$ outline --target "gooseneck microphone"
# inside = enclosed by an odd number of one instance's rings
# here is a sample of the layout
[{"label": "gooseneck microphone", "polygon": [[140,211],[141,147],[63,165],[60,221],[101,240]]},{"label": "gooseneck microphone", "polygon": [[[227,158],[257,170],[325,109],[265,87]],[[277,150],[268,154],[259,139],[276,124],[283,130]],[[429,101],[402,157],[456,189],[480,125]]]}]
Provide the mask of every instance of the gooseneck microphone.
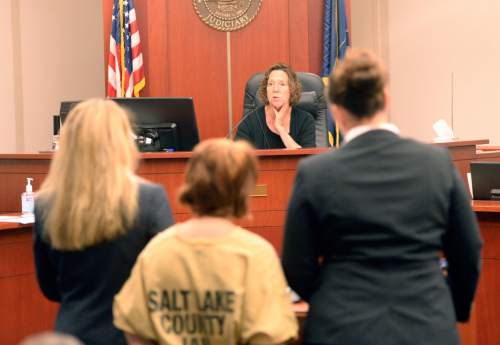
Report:
[{"label": "gooseneck microphone", "polygon": [[[253,115],[257,116],[258,128],[254,128],[252,129],[256,132],[260,132],[262,135],[264,142],[264,147],[256,147],[259,149],[270,149],[272,148],[269,142],[269,139],[268,134],[269,130],[266,131],[265,126],[267,126],[267,124],[263,124],[262,121],[261,117],[259,115],[258,110],[262,107],[258,107],[244,115],[231,130],[231,131],[226,137],[226,139],[234,139],[234,135],[233,134],[234,130],[240,126],[242,122],[243,122],[248,118]],[[252,142],[252,143],[255,147],[257,144],[256,142]]]},{"label": "gooseneck microphone", "polygon": [[241,123],[253,114],[257,112],[258,108],[249,112],[242,117],[231,129],[231,130],[225,138],[228,139],[233,139],[234,137],[233,132],[234,134],[235,129],[237,129]]}]

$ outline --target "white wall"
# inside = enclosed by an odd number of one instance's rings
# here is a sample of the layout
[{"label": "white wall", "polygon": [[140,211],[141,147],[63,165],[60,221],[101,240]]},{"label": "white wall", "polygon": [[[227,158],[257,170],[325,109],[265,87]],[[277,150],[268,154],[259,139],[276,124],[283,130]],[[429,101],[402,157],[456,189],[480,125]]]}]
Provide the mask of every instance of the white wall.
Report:
[{"label": "white wall", "polygon": [[441,117],[452,125],[456,136],[465,139],[479,139],[488,138],[492,144],[500,144],[500,113],[497,109],[497,99],[500,95],[500,2],[493,0],[357,0],[352,0],[353,45],[373,49],[387,65],[390,76],[391,104],[390,119],[399,126],[404,134],[425,141],[430,141],[434,136],[431,125]]},{"label": "white wall", "polygon": [[456,60],[454,101],[455,107],[455,123],[454,127],[459,136],[467,136],[475,138],[489,138],[492,143],[500,146],[500,25],[500,2],[495,0],[476,0],[469,3],[462,0],[456,5],[457,16],[461,20],[455,25],[454,42],[454,55]]},{"label": "white wall", "polygon": [[0,102],[1,106],[0,115],[1,130],[0,141],[0,152],[14,152],[16,148],[16,124],[14,96],[14,82],[13,59],[13,39],[12,41],[13,30],[11,16],[12,18],[12,8],[10,0],[0,0],[0,42],[2,42],[2,51],[0,54],[0,76],[2,76],[2,80],[0,83]]},{"label": "white wall", "polygon": [[8,135],[0,136],[0,152],[34,152],[50,148],[52,128],[52,115],[57,114],[61,100],[80,99],[96,96],[104,97],[104,62],[102,24],[102,5],[100,0],[73,1],[61,0],[42,1],[30,0],[1,0],[0,27],[6,26],[7,21],[11,23],[11,29],[0,33],[3,42],[11,42],[9,46],[11,61],[0,61],[1,68],[9,69],[12,75],[6,85],[10,92],[1,92],[3,104],[10,104],[6,112],[1,114],[0,120],[2,125],[6,124],[15,131],[1,130]]}]

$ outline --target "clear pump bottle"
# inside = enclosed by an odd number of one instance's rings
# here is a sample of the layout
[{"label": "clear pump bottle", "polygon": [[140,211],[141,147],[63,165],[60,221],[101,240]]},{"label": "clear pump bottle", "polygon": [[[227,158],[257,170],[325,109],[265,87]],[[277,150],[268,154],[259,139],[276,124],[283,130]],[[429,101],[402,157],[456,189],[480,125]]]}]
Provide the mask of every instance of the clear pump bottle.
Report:
[{"label": "clear pump bottle", "polygon": [[27,178],[27,182],[25,191],[21,196],[22,210],[22,214],[25,215],[30,215],[34,213],[34,198],[35,194],[33,193],[33,189],[31,183],[32,180],[33,182],[33,178]]}]

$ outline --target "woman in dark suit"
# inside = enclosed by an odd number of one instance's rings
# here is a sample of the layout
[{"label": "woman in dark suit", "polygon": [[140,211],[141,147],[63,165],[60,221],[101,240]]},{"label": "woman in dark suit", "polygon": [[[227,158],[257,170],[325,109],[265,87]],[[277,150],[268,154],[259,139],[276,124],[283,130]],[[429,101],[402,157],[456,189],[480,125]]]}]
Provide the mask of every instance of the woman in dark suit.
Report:
[{"label": "woman in dark suit", "polygon": [[62,128],[59,152],[54,155],[49,173],[38,194],[35,205],[34,255],[39,286],[46,298],[61,303],[55,325],[56,331],[74,335],[86,344],[93,345],[125,344],[124,335],[112,325],[112,299],[128,277],[139,253],[153,236],[173,223],[169,205],[163,187],[140,180],[134,173],[137,164],[138,154],[127,115],[114,101],[94,99],[79,104],[71,112]]},{"label": "woman in dark suit", "polygon": [[[388,122],[386,76],[379,62],[369,53],[351,51],[330,77],[328,94],[335,120],[345,135],[342,148],[304,160],[299,166],[288,210],[283,253],[283,263],[290,286],[311,304],[305,326],[305,342],[311,344],[350,345],[433,345],[459,345],[455,321],[467,321],[479,276],[481,239],[468,195],[446,149],[424,144],[399,136],[397,128]],[[449,264],[447,280],[440,268],[440,253],[444,254]]]}]

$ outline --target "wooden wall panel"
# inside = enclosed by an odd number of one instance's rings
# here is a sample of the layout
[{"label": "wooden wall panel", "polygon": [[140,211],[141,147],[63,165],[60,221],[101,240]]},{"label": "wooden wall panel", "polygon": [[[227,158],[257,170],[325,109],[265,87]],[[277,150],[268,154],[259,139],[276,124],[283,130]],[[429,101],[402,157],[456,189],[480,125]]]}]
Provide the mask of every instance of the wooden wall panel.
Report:
[{"label": "wooden wall panel", "polygon": [[309,2],[301,0],[289,0],[289,9],[288,13],[289,19],[288,31],[290,44],[289,45],[290,60],[288,61],[293,68],[298,71],[309,71],[309,49],[310,45],[309,38]]},{"label": "wooden wall panel", "polygon": [[168,60],[161,62],[168,64],[169,96],[193,96],[198,120],[200,124],[200,134],[202,138],[225,136],[228,130],[228,92],[226,34],[212,29],[205,24],[197,17],[191,1],[168,1],[168,16],[166,25],[164,29],[168,31],[169,40],[168,51]]},{"label": "wooden wall panel", "polygon": [[320,75],[323,55],[323,32],[324,10],[324,0],[309,0],[309,5],[308,9],[309,13],[308,27],[309,33],[309,71]]},{"label": "wooden wall panel", "polygon": [[235,32],[231,33],[232,83],[233,115],[233,125],[237,123],[241,118],[243,111],[243,101],[245,85],[250,76],[257,72],[263,71],[268,68],[271,64],[278,62],[290,63],[289,18],[289,9],[290,5],[288,0],[273,0],[271,1],[263,1],[263,5],[258,15],[252,23],[243,29]]},{"label": "wooden wall panel", "polygon": [[0,325],[0,344],[18,344],[20,340],[30,334],[53,329],[54,320],[59,306],[45,299],[39,289],[36,280],[33,262],[31,225],[18,230],[10,231],[0,230],[0,289],[1,293],[0,302]]},{"label": "wooden wall panel", "polygon": [[[174,97],[193,97],[201,138],[224,136],[228,133],[228,91],[226,37],[225,33],[216,31],[208,27],[197,17],[191,1],[157,0],[136,0],[135,4],[141,39],[143,58],[146,77],[146,86],[141,95],[145,97],[165,96]],[[103,0],[105,56],[104,61],[106,66],[109,47],[110,24],[113,0]]]},{"label": "wooden wall panel", "polygon": [[[217,31],[209,27],[198,18],[193,8],[192,1],[164,0],[136,0],[135,3],[141,39],[143,57],[147,82],[141,96],[190,96],[194,99],[201,139],[228,135],[229,129],[229,110],[231,106],[233,127],[241,117],[244,87],[247,80],[253,73],[264,70],[271,64],[279,61],[289,63],[298,71],[308,71],[319,73],[322,51],[322,38],[323,0],[263,0],[261,9],[254,21],[241,30],[230,33],[231,79],[228,74],[227,37],[226,33]],[[103,0],[105,54],[104,59],[104,70],[106,73],[112,6],[113,0]],[[231,101],[229,97],[228,85],[232,85],[231,92]]]},{"label": "wooden wall panel", "polygon": [[107,94],[108,70],[108,65],[109,43],[111,23],[112,8],[113,4],[113,0],[102,0],[103,16],[103,23],[104,45],[103,67],[103,71],[105,78],[105,91]]},{"label": "wooden wall panel", "polygon": [[168,56],[168,32],[167,28],[168,18],[168,10],[166,1],[136,1],[137,18],[141,27],[140,31],[145,73],[147,77],[146,86],[143,90],[143,94],[149,96],[167,96],[169,88],[169,69],[166,57]]},{"label": "wooden wall panel", "polygon": [[[493,259],[483,259],[481,276],[476,298],[476,307],[478,323],[483,328],[488,330],[488,332],[478,332],[477,337],[477,344],[500,344],[500,255],[497,251],[497,258]],[[500,231],[497,227],[497,232]]]}]

